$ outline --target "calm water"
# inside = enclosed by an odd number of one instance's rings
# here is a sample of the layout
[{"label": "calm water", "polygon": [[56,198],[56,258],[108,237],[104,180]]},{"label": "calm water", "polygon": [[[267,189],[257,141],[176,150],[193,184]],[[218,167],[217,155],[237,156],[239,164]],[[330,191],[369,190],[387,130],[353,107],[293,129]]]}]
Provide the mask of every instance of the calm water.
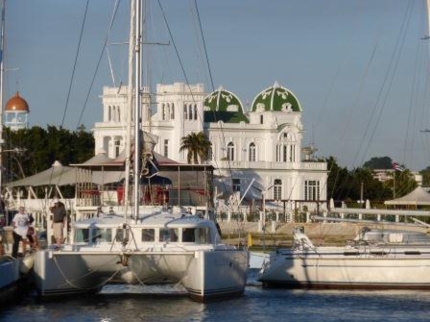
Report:
[{"label": "calm water", "polygon": [[204,304],[191,301],[187,296],[160,296],[136,294],[136,288],[129,290],[127,295],[114,295],[110,293],[117,287],[112,287],[104,295],[38,303],[33,295],[28,297],[19,305],[9,308],[3,308],[0,312],[0,321],[110,321],[215,321],[219,322],[234,321],[354,321],[430,321],[430,292],[412,291],[342,291],[263,289],[251,277],[244,296],[240,298],[231,300]]}]

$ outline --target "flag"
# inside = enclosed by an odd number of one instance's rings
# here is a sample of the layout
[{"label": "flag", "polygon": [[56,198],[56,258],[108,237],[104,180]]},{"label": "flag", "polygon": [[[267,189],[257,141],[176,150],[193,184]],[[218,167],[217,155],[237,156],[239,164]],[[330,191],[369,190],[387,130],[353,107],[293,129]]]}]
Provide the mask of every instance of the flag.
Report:
[{"label": "flag", "polygon": [[396,162],[392,162],[392,168],[396,171],[400,171],[400,172],[405,170],[405,168],[401,166],[397,163]]}]

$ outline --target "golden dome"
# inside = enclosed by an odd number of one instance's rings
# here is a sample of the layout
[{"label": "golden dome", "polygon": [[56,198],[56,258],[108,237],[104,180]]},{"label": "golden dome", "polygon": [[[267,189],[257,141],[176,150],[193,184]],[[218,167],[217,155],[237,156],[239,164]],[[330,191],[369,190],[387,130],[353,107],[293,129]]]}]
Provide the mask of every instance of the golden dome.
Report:
[{"label": "golden dome", "polygon": [[14,96],[8,100],[5,106],[5,111],[24,111],[29,112],[29,107],[27,102],[21,96],[20,98],[19,92],[16,92],[15,96]]}]

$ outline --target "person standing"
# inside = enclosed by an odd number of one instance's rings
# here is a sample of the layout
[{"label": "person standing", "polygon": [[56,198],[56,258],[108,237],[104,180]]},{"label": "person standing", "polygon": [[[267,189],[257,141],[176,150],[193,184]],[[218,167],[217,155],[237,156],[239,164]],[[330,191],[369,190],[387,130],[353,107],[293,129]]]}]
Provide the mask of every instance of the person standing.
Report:
[{"label": "person standing", "polygon": [[53,216],[52,215],[53,222],[52,224],[53,232],[56,243],[57,248],[60,248],[62,244],[64,239],[63,232],[66,221],[67,215],[64,204],[57,200],[55,200],[53,205],[50,209],[51,212]]},{"label": "person standing", "polygon": [[26,253],[27,235],[30,223],[30,219],[27,213],[25,213],[25,206],[20,206],[18,211],[15,215],[12,220],[12,224],[14,228],[13,233],[13,239],[14,241],[12,249],[12,256],[16,258],[18,256],[19,244],[22,240],[23,244],[23,256]]}]

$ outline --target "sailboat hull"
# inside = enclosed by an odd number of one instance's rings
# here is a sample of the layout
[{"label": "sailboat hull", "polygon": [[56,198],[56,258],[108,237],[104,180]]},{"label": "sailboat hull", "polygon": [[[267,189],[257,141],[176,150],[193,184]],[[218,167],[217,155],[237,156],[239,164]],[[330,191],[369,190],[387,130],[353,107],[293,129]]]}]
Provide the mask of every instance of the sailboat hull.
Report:
[{"label": "sailboat hull", "polygon": [[136,251],[125,255],[119,252],[105,252],[59,251],[46,250],[37,253],[34,270],[36,286],[41,297],[58,296],[88,292],[97,292],[105,285],[112,282],[147,285],[158,284],[179,284],[183,286],[191,297],[198,301],[204,301],[216,298],[227,298],[242,295],[246,282],[248,262],[248,253],[244,251],[219,250],[213,251],[202,250],[190,251],[152,251],[148,252]]},{"label": "sailboat hull", "polygon": [[430,289],[430,277],[428,273],[430,266],[430,253],[428,247],[386,247],[368,247],[360,249],[353,249],[349,247],[318,247],[316,251],[286,250],[280,250],[272,255],[269,262],[262,267],[259,279],[266,286],[281,286],[293,288],[324,288],[377,289]]}]

